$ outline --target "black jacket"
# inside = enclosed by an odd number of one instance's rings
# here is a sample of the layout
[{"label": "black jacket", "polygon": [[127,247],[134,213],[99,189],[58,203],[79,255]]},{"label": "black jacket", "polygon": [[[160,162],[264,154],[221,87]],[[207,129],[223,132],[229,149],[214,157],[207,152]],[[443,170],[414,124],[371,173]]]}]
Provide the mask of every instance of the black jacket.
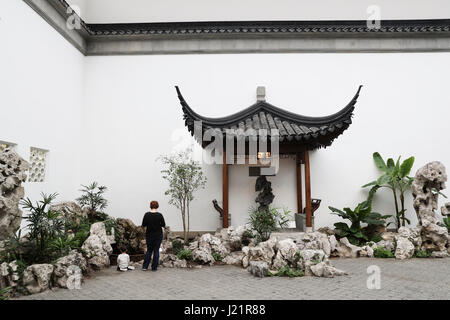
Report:
[{"label": "black jacket", "polygon": [[162,228],[165,227],[165,221],[162,214],[158,212],[147,212],[144,216],[142,224],[142,227],[146,227],[146,233],[147,237],[162,236]]}]

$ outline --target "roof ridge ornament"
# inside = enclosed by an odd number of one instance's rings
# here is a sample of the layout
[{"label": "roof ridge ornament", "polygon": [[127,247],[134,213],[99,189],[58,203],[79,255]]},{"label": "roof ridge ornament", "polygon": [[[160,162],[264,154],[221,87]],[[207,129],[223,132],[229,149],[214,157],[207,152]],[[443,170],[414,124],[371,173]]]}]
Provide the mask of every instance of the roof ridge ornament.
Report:
[{"label": "roof ridge ornament", "polygon": [[266,90],[265,86],[258,86],[257,89],[257,102],[265,102],[266,100]]}]

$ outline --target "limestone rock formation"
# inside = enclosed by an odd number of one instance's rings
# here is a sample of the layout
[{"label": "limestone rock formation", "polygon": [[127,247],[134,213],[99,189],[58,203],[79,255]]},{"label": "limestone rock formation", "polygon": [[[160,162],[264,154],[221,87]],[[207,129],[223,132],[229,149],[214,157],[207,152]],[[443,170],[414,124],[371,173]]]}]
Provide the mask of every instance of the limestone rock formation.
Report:
[{"label": "limestone rock formation", "polygon": [[9,263],[5,262],[1,264],[0,265],[0,289],[2,289],[8,287],[16,287],[20,279],[19,273],[18,272],[18,268],[17,261],[13,261]]},{"label": "limestone rock formation", "polygon": [[211,252],[214,252],[219,254],[223,257],[225,257],[229,253],[227,249],[224,244],[223,244],[219,238],[208,233],[201,236],[198,243],[199,243],[199,248],[205,248],[209,247]]},{"label": "limestone rock formation", "polygon": [[313,275],[313,273],[311,269],[311,267],[322,262],[326,261],[327,259],[325,252],[322,250],[305,249],[300,251],[300,259],[299,259],[297,267],[303,270],[304,274],[308,276],[309,275]]},{"label": "limestone rock formation", "polygon": [[446,247],[448,241],[448,230],[441,222],[435,211],[438,209],[438,192],[445,189],[445,183],[447,180],[446,170],[443,164],[439,162],[431,162],[418,170],[415,176],[412,186],[412,190],[414,201],[413,205],[416,212],[421,227],[422,249],[431,252],[439,251],[443,254],[448,251]]},{"label": "limestone rock formation", "polygon": [[16,153],[12,150],[8,148],[0,152],[0,241],[10,238],[16,233],[20,226],[22,219],[22,212],[19,208],[19,202],[24,196],[24,189],[21,185],[26,179],[25,171],[29,168],[29,164]]},{"label": "limestone rock formation", "polygon": [[262,278],[266,276],[268,272],[268,266],[266,262],[262,261],[251,261],[249,265],[248,270],[250,273],[256,277],[258,277]]},{"label": "limestone rock formation", "polygon": [[345,271],[338,269],[331,265],[330,261],[328,259],[317,264],[310,266],[311,273],[315,276],[320,277],[332,278],[335,276],[339,276],[348,274]]},{"label": "limestone rock formation", "polygon": [[361,250],[362,250],[361,247],[356,246],[350,243],[348,239],[345,237],[339,240],[339,242],[336,247],[336,251],[335,255],[340,257],[349,258],[354,258],[358,257]]},{"label": "limestone rock formation", "polygon": [[236,251],[231,253],[224,258],[223,262],[228,265],[242,266],[242,261],[244,257],[244,253],[241,251]]},{"label": "limestone rock formation", "polygon": [[140,226],[136,226],[130,219],[126,219],[118,218],[116,220],[118,232],[118,241],[120,245],[126,247],[129,254],[142,254],[146,252],[146,240],[145,229]]},{"label": "limestone rock formation", "polygon": [[54,270],[54,266],[50,264],[36,264],[30,266],[25,269],[23,276],[23,283],[26,289],[32,294],[39,293],[49,289],[51,284],[51,277]]},{"label": "limestone rock formation", "polygon": [[293,240],[288,238],[277,242],[276,247],[277,252],[275,257],[273,261],[272,268],[276,269],[280,269],[282,267],[287,265],[288,264],[293,264],[295,259],[295,256],[298,250],[296,245]]},{"label": "limestone rock formation", "polygon": [[98,222],[91,225],[90,234],[82,246],[82,250],[84,250],[88,263],[93,269],[98,270],[109,266],[110,264],[109,255],[111,255],[113,250],[110,243],[108,235],[107,235],[105,226],[103,222]]},{"label": "limestone rock formation", "polygon": [[210,263],[211,265],[215,261],[212,255],[210,247],[200,247],[196,249],[195,249],[192,254],[193,254],[193,260],[201,263],[206,264]]},{"label": "limestone rock formation", "polygon": [[176,255],[172,254],[162,254],[164,255],[160,255],[160,263],[163,267],[172,268],[186,268],[188,267],[187,262],[186,260],[180,260]]},{"label": "limestone rock formation", "polygon": [[265,261],[270,268],[272,265],[272,261],[275,256],[275,248],[277,243],[277,239],[273,237],[268,240],[263,242],[261,242],[256,246],[254,246],[248,247],[248,261]]},{"label": "limestone rock formation", "polygon": [[[76,226],[78,226],[81,222],[81,220],[87,218],[88,216],[86,211],[82,209],[79,205],[74,202],[60,202],[50,206],[50,210],[53,211],[58,212],[64,216],[68,222],[70,222]],[[66,230],[69,231],[71,230]]]},{"label": "limestone rock formation", "polygon": [[414,255],[414,246],[411,241],[410,242],[407,238],[401,237],[396,237],[396,244],[395,257],[400,260],[409,259]]},{"label": "limestone rock formation", "polygon": [[395,244],[393,240],[382,240],[378,242],[377,242],[375,246],[372,246],[373,249],[380,247],[385,250],[390,251],[394,251],[395,249]]},{"label": "limestone rock formation", "polygon": [[308,232],[304,234],[303,238],[298,241],[298,245],[300,250],[305,249],[319,250],[323,250],[328,257],[331,254],[332,248],[335,244],[336,237],[333,235],[328,236],[326,233],[319,232]]},{"label": "limestone rock formation", "polygon": [[87,274],[88,268],[87,262],[83,255],[75,250],[73,250],[66,256],[60,258],[56,261],[54,273],[57,285],[62,288],[68,288],[69,283],[68,282],[71,276],[78,272],[81,281],[83,274]]},{"label": "limestone rock formation", "polygon": [[445,205],[441,207],[441,212],[442,216],[450,216],[450,202],[446,202],[448,203],[445,203]]}]

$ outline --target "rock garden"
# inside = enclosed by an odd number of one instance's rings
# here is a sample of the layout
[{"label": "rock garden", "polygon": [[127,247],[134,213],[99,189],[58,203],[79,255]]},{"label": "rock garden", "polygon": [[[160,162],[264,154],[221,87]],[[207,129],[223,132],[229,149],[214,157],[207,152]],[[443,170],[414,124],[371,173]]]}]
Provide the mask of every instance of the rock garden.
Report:
[{"label": "rock garden", "polygon": [[[168,169],[163,172],[163,178],[169,180],[171,188],[167,193],[173,205],[179,208],[185,228],[183,234],[171,232],[170,228],[166,228],[161,248],[160,265],[166,268],[200,268],[218,265],[232,265],[247,269],[252,274],[259,277],[272,276],[299,277],[303,276],[334,277],[346,274],[345,270],[336,269],[332,264],[333,258],[361,258],[365,257],[405,259],[415,258],[444,258],[450,255],[449,217],[450,213],[450,202],[438,209],[438,199],[442,194],[447,178],[444,165],[438,162],[431,162],[417,170],[415,177],[408,177],[415,158],[410,158],[401,163],[389,159],[385,162],[376,152],[373,159],[383,175],[378,179],[363,187],[370,187],[367,200],[357,205],[354,209],[346,208],[342,210],[330,206],[330,212],[341,217],[344,221],[335,224],[335,228],[321,228],[312,232],[293,232],[284,234],[276,231],[285,226],[289,214],[270,207],[251,209],[247,225],[219,229],[213,234],[207,233],[190,236],[189,229],[189,203],[194,200],[194,192],[203,186],[205,179],[198,165],[171,158],[165,158]],[[146,248],[145,230],[128,219],[111,217],[104,213],[108,203],[105,197],[107,188],[96,183],[81,187],[79,199],[68,202],[58,202],[58,194],[42,195],[42,199],[34,203],[25,197],[22,183],[26,180],[27,162],[9,148],[0,152],[0,299],[21,295],[38,293],[56,287],[71,289],[78,282],[85,281],[98,270],[109,268],[121,248],[125,247],[136,267],[140,269]],[[395,228],[389,228],[388,216],[371,211],[376,192],[381,188],[387,188],[394,192],[396,214],[394,218]],[[418,222],[417,226],[410,226],[405,213],[404,194],[412,191]],[[173,180],[179,172],[180,165],[190,177],[187,194],[181,195],[175,191],[182,186],[180,180]],[[23,219],[27,228],[19,229]]]}]

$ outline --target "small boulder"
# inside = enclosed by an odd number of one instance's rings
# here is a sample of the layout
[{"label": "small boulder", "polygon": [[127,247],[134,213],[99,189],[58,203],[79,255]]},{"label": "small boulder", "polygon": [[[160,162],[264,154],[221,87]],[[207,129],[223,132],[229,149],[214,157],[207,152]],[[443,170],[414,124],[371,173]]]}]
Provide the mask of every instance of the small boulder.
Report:
[{"label": "small boulder", "polygon": [[398,236],[396,238],[396,245],[395,256],[396,258],[401,260],[413,258],[412,257],[414,254],[415,249],[413,243],[406,238]]},{"label": "small boulder", "polygon": [[30,266],[26,268],[23,274],[23,283],[26,289],[32,294],[40,293],[49,289],[51,284],[51,277],[53,273],[54,269],[53,265],[49,264],[36,264]]},{"label": "small boulder", "polygon": [[250,261],[248,269],[249,272],[256,277],[258,277],[262,278],[266,276],[268,272],[269,269],[267,263],[263,261]]},{"label": "small boulder", "polygon": [[359,256],[359,252],[361,251],[361,247],[356,246],[350,243],[348,239],[345,237],[340,239],[336,248],[336,255],[340,257],[349,258],[355,258]]},{"label": "small boulder", "polygon": [[224,258],[223,261],[225,264],[230,265],[242,266],[242,261],[244,257],[244,253],[241,251],[237,251],[231,253]]},{"label": "small boulder", "polygon": [[60,258],[56,261],[55,266],[54,275],[55,273],[56,283],[60,288],[68,288],[68,280],[70,276],[80,271],[79,277],[80,276],[82,280],[82,275],[87,273],[88,268],[86,259],[80,253],[75,250],[72,250],[69,255]]},{"label": "small boulder", "polygon": [[311,272],[314,276],[319,277],[333,278],[335,276],[339,276],[348,274],[345,271],[338,269],[331,265],[331,263],[327,260],[314,265],[311,265],[310,268]]}]

